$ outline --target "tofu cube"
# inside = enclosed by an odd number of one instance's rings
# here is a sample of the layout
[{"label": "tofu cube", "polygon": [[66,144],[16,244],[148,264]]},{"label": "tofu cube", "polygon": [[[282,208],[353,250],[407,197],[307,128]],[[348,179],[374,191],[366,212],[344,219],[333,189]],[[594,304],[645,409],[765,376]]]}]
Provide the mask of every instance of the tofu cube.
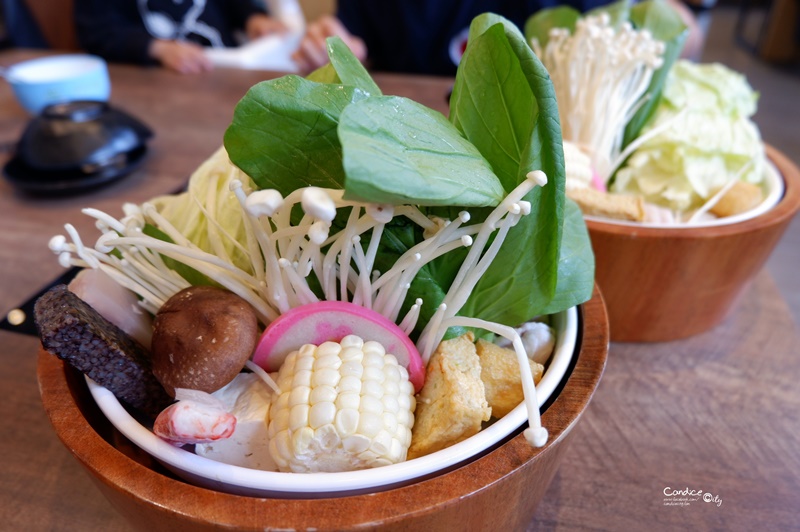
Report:
[{"label": "tofu cube", "polygon": [[[491,408],[492,416],[499,419],[507,414],[522,402],[524,398],[518,361],[514,350],[501,347],[485,340],[479,339],[476,344],[476,351],[479,358],[481,370],[480,376],[483,383],[487,402]],[[533,375],[534,381],[537,385],[543,376],[544,366],[529,359],[530,369]]]},{"label": "tofu cube", "polygon": [[479,361],[472,332],[460,337],[441,342],[429,361],[425,385],[417,397],[417,404],[411,444],[408,454],[409,459],[426,455],[459,442],[479,432],[482,422],[490,420],[491,411],[486,400]]}]

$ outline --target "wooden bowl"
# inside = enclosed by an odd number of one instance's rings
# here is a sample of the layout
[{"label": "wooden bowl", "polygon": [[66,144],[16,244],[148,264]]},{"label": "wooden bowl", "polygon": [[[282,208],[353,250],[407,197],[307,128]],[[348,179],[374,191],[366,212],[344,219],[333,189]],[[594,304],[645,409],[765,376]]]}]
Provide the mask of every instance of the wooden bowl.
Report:
[{"label": "wooden bowl", "polygon": [[767,155],[782,176],[785,184],[784,196],[776,206],[759,216],[734,224],[685,228],[667,228],[627,225],[591,220],[586,220],[596,260],[596,281],[602,289],[609,317],[611,340],[626,342],[650,342],[675,340],[707,331],[722,322],[733,310],[740,296],[763,266],[800,206],[800,171],[785,155],[767,145]]},{"label": "wooden bowl", "polygon": [[467,465],[404,487],[371,494],[322,499],[269,499],[226,494],[194,486],[176,478],[116,432],[94,403],[82,376],[48,353],[40,351],[38,363],[38,376],[43,404],[59,438],[88,471],[100,490],[120,513],[138,528],[150,531],[194,531],[218,528],[245,530],[286,529],[346,530],[379,527],[391,530],[525,529],[557,468],[571,438],[571,432],[588,405],[604,369],[609,343],[607,318],[599,291],[595,289],[594,298],[580,307],[578,352],[562,386],[545,407],[543,423],[551,435],[546,447],[535,449],[528,444],[520,430]]}]

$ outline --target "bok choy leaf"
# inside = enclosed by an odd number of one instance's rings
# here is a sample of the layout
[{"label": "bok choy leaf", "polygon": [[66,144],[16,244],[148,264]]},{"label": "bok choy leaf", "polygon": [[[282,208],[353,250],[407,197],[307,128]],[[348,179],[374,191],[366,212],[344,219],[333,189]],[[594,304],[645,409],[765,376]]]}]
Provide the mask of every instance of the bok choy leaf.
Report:
[{"label": "bok choy leaf", "polygon": [[343,149],[344,165],[346,173],[345,198],[376,203],[411,204],[424,206],[453,205],[468,207],[497,205],[505,195],[499,180],[479,151],[469,142],[439,113],[406,98],[394,97],[372,97],[347,107],[340,117],[339,134]]},{"label": "bok choy leaf", "polygon": [[460,64],[451,101],[451,120],[484,155],[508,191],[517,185],[531,169],[542,169],[548,177],[548,184],[529,193],[525,199],[531,202],[532,211],[511,230],[499,255],[476,286],[462,313],[514,326],[559,305],[554,302],[559,279],[576,290],[558,301],[567,307],[586,301],[591,295],[594,271],[585,267],[588,260],[576,262],[561,254],[562,240],[569,240],[570,255],[592,256],[587,233],[570,223],[564,232],[564,167],[561,132],[553,87],[548,74],[517,28],[501,17],[487,13],[476,18],[471,26],[469,44]]},{"label": "bok choy leaf", "polygon": [[365,91],[351,86],[315,82],[292,75],[256,84],[237,105],[232,122],[224,135],[224,145],[232,161],[247,174],[262,189],[273,188],[285,195],[302,186],[315,186],[331,188],[342,188],[344,184],[341,147],[337,132],[339,116],[345,107],[352,103],[370,97]]}]

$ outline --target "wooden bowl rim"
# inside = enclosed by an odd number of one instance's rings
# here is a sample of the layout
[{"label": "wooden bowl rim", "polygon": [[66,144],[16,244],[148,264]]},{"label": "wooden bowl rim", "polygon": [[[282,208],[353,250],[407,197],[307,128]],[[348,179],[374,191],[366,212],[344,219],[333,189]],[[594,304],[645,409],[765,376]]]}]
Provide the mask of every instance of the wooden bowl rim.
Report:
[{"label": "wooden bowl rim", "polygon": [[[41,349],[39,353],[37,375],[43,404],[59,439],[96,479],[107,487],[135,500],[139,508],[145,507],[176,516],[187,522],[255,529],[270,527],[300,529],[313,525],[313,516],[324,516],[325,526],[334,529],[397,522],[411,516],[427,514],[459,503],[488,486],[512,475],[533,470],[537,458],[553,452],[580,418],[596,389],[605,367],[609,344],[608,320],[601,294],[596,286],[592,299],[580,306],[579,353],[568,379],[543,415],[543,423],[550,433],[549,443],[541,449],[532,448],[519,431],[508,440],[476,460],[456,469],[410,485],[369,494],[317,499],[271,499],[228,494],[195,486],[152,470],[127,456],[100,436],[84,416],[67,382],[67,372],[73,371],[54,356]],[[358,511],[342,511],[343,505],[350,505]]]},{"label": "wooden bowl rim", "polygon": [[757,217],[731,224],[690,228],[682,227],[669,228],[616,224],[612,222],[603,222],[595,220],[585,220],[590,231],[645,239],[649,238],[696,239],[722,237],[753,232],[783,224],[792,218],[800,208],[800,169],[784,154],[769,144],[765,144],[766,155],[776,167],[785,184],[784,195],[776,206]]}]

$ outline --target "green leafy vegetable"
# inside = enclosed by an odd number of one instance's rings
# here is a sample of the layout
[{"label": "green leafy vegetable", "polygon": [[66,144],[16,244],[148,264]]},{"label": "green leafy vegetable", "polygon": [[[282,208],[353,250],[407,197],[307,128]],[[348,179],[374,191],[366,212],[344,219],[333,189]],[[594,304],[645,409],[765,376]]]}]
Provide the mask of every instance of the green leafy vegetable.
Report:
[{"label": "green leafy vegetable", "polygon": [[649,0],[635,5],[631,8],[630,19],[636,28],[648,30],[654,38],[665,43],[665,49],[662,66],[654,72],[649,86],[645,94],[647,98],[641,107],[628,123],[625,130],[623,146],[627,145],[638,137],[644,125],[650,120],[660,99],[666,79],[674,63],[679,57],[688,36],[688,29],[678,13],[665,2],[656,0]]},{"label": "green leafy vegetable", "polygon": [[251,177],[260,188],[273,188],[285,195],[302,186],[315,186],[341,189],[344,184],[341,147],[336,130],[341,112],[349,104],[368,97],[366,92],[350,86],[314,82],[295,76],[286,76],[281,78],[260,83],[250,89],[236,107],[233,120],[224,137],[224,145],[234,163]]},{"label": "green leafy vegetable", "polygon": [[623,23],[630,20],[631,6],[632,2],[629,0],[619,0],[619,1],[597,7],[587,12],[585,16],[591,16],[606,13],[610,18],[611,26],[618,29]]},{"label": "green leafy vegetable", "polygon": [[[504,18],[487,13],[473,21],[468,47],[458,71],[451,102],[450,122],[436,112],[403,98],[383,97],[373,80],[339,39],[328,40],[330,64],[312,73],[307,80],[291,77],[257,86],[240,103],[224,141],[233,162],[251,176],[259,188],[276,188],[284,195],[301,186],[312,185],[345,189],[346,197],[381,203],[409,203],[426,206],[430,213],[450,216],[468,206],[474,222],[481,222],[495,205],[532,170],[541,169],[547,174],[550,183],[525,195],[532,209],[510,232],[499,254],[481,279],[460,314],[516,325],[546,311],[559,311],[587,300],[591,294],[594,269],[582,270],[580,264],[592,266],[591,248],[581,219],[564,225],[564,168],[560,126],[552,84],[547,73],[518,30]],[[456,250],[424,266],[413,280],[403,306],[406,310],[418,296],[424,299],[417,331],[428,321],[449,288],[467,251]],[[421,228],[398,217],[385,227],[374,267],[386,272],[399,256],[423,239]]]},{"label": "green leafy vegetable", "polygon": [[[459,68],[451,102],[451,119],[481,151],[494,168],[507,190],[515,186],[533,169],[542,169],[548,176],[549,182],[545,187],[534,189],[526,198],[532,204],[532,211],[511,230],[499,255],[475,288],[462,313],[514,326],[540,313],[550,305],[556,291],[558,277],[562,275],[559,259],[559,246],[561,242],[564,198],[564,168],[560,129],[554,93],[548,74],[516,28],[496,15],[487,14],[477,17],[471,26],[469,44]],[[590,288],[573,292],[573,305],[584,301],[592,295]],[[591,254],[589,243],[571,235],[562,235],[584,245],[582,253]],[[593,280],[593,269],[585,273]]]},{"label": "green leafy vegetable", "polygon": [[341,84],[342,82],[335,69],[331,63],[326,63],[326,64],[310,73],[306,78],[308,80],[320,83]]},{"label": "green leafy vegetable", "polygon": [[[421,298],[425,303],[420,310],[420,316],[415,329],[411,337],[415,339],[430,320],[437,308],[445,297],[447,289],[451,284],[462,261],[465,253],[449,252],[449,260],[438,260],[423,266],[414,278],[401,311],[401,315],[405,315],[416,299]],[[422,231],[416,226],[402,219],[395,218],[392,223],[383,233],[381,251],[376,259],[376,268],[380,271],[387,271],[403,253],[422,240]],[[453,331],[448,337],[464,333],[462,328],[457,331]]]},{"label": "green leafy vegetable", "polygon": [[342,113],[339,126],[339,136],[344,149],[344,166],[347,175],[345,189],[345,198],[377,203],[410,204],[429,206],[442,205],[477,206],[496,206],[504,196],[503,188],[489,165],[474,146],[462,137],[457,130],[439,113],[408,99],[397,97],[373,97],[348,106]]},{"label": "green leafy vegetable", "polygon": [[541,314],[551,314],[584,302],[590,297],[594,287],[594,273],[595,269],[594,256],[591,250],[591,241],[580,208],[571,200],[567,198],[565,204],[565,211],[562,242],[560,250],[557,285],[554,297],[545,308],[541,310]]},{"label": "green leafy vegetable", "polygon": [[342,84],[359,88],[371,96],[381,96],[382,92],[362,64],[352,53],[345,43],[338,37],[329,37],[326,42],[328,55],[330,59],[330,64],[335,72],[338,79]]},{"label": "green leafy vegetable", "polygon": [[523,70],[519,59],[512,49],[502,24],[496,24],[478,36],[470,37],[473,44],[462,58],[463,66],[459,69],[451,100],[450,119],[464,134],[489,160],[507,192],[513,189],[524,177],[527,172],[535,168],[532,159],[535,139],[532,134],[538,115],[537,100]]},{"label": "green leafy vegetable", "polygon": [[539,43],[543,49],[549,40],[549,32],[555,28],[563,28],[573,32],[577,21],[581,17],[581,13],[577,10],[569,6],[564,5],[548,9],[544,9],[539,11],[528,19],[524,26],[524,35],[529,44],[535,38]]},{"label": "green leafy vegetable", "polygon": [[275,188],[285,195],[298,188],[309,185],[342,189],[344,182],[341,148],[336,130],[341,112],[349,104],[371,96],[381,96],[381,90],[340,38],[332,37],[326,41],[331,62],[311,73],[306,80],[296,76],[288,76],[260,83],[249,90],[236,107],[233,120],[224,137],[224,144],[232,160],[253,179],[260,188]]}]

